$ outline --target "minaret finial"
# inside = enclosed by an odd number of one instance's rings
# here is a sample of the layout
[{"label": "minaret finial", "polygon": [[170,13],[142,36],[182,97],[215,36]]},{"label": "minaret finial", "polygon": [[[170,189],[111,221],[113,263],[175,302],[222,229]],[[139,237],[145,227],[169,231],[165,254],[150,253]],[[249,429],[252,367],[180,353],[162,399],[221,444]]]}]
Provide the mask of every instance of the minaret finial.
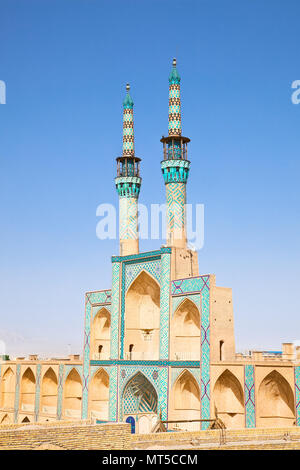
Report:
[{"label": "minaret finial", "polygon": [[130,90],[130,85],[128,82],[126,85],[126,90],[128,94]]},{"label": "minaret finial", "polygon": [[176,67],[177,63],[177,62],[176,58],[173,58],[173,62],[172,63],[173,67]]}]

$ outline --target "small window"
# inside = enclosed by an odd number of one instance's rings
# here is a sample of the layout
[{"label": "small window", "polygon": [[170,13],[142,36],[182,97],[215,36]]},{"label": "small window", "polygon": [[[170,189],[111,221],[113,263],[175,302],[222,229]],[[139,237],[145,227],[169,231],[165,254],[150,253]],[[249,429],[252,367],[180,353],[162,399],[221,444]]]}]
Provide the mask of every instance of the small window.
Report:
[{"label": "small window", "polygon": [[223,348],[224,342],[222,339],[219,344],[219,351],[220,361],[224,360],[223,359]]}]

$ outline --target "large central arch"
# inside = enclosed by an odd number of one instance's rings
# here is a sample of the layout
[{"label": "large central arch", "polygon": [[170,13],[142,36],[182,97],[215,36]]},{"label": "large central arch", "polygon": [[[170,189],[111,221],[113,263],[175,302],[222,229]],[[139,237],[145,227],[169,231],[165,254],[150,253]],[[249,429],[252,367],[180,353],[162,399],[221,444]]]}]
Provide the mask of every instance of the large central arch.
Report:
[{"label": "large central arch", "polygon": [[159,338],[160,316],[160,287],[156,280],[146,272],[142,271],[131,285],[126,294],[125,307],[125,357],[129,359],[158,359],[159,353]]},{"label": "large central arch", "polygon": [[149,433],[157,420],[158,406],[158,399],[156,390],[150,381],[140,372],[137,372],[128,382],[124,389],[122,397],[122,415],[125,422],[130,416],[133,417],[136,422],[136,428],[139,433]]}]

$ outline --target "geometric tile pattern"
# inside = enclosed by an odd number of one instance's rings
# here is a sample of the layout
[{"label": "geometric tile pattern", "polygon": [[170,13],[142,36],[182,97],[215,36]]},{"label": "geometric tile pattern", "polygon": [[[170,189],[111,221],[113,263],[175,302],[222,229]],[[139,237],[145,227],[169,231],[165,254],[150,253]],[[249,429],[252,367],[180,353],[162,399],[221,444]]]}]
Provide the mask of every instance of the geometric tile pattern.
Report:
[{"label": "geometric tile pattern", "polygon": [[256,420],[255,419],[255,388],[254,369],[254,365],[245,365],[244,375],[245,379],[244,387],[245,403],[245,422],[246,428],[254,428]]},{"label": "geometric tile pattern", "polygon": [[300,366],[296,366],[295,369],[295,388],[296,408],[296,425],[299,426],[300,426]]},{"label": "geometric tile pattern", "polygon": [[125,291],[126,293],[130,285],[143,270],[149,273],[153,277],[160,283],[161,266],[160,265],[160,257],[152,258],[151,257],[151,261],[146,261],[130,263],[126,263],[125,272],[126,279],[125,280]]},{"label": "geometric tile pattern", "polygon": [[186,295],[175,297],[172,298],[172,313],[174,314],[175,311],[184,300],[187,299],[191,300],[197,307],[199,310],[200,306],[200,298],[201,298],[200,294],[195,294],[191,295]]},{"label": "geometric tile pattern", "polygon": [[158,399],[159,397],[158,410],[159,414],[161,414],[162,420],[167,420],[168,414],[168,398],[169,392],[168,394],[169,372],[169,368],[165,367],[166,368],[160,368],[159,373],[159,384]]},{"label": "geometric tile pattern", "polygon": [[172,368],[171,371],[171,385],[172,387],[180,374],[181,376],[181,373],[187,370],[193,375],[197,382],[200,387],[200,368],[192,368],[188,369],[184,368]]},{"label": "geometric tile pattern", "polygon": [[62,405],[63,393],[63,389],[64,369],[64,364],[59,364],[58,381],[58,391],[57,410],[57,419],[60,420],[62,416]]},{"label": "geometric tile pattern", "polygon": [[175,232],[174,238],[179,240],[185,227],[185,214],[186,192],[186,184],[181,182],[175,182],[173,183],[167,183],[166,186],[167,215],[167,226],[168,234]]},{"label": "geometric tile pattern", "polygon": [[119,355],[119,351],[118,347],[119,341],[119,304],[120,282],[120,263],[113,261],[112,266],[112,288],[111,293],[112,291],[111,310],[111,336],[110,353],[111,359],[118,359]]},{"label": "geometric tile pattern", "polygon": [[181,135],[181,122],[180,99],[180,77],[178,83],[172,83],[170,80],[169,89],[169,123],[168,128],[169,136],[176,136]]},{"label": "geometric tile pattern", "polygon": [[118,419],[117,410],[118,412],[118,387],[119,389],[118,380],[118,367],[116,366],[110,368],[110,377],[109,398],[109,420],[112,421],[117,421]]},{"label": "geometric tile pattern", "polygon": [[[201,354],[200,361],[201,387],[201,392],[200,396],[201,400],[201,419],[210,419],[210,303],[209,276],[205,283],[203,281],[203,286],[201,292]],[[206,430],[209,425],[208,422],[202,424],[201,428]]]},{"label": "geometric tile pattern", "polygon": [[139,372],[131,378],[127,384],[123,394],[122,405],[122,414],[135,414],[141,412],[150,412],[157,413],[157,393],[154,388],[152,384],[146,379],[144,375]]},{"label": "geometric tile pattern", "polygon": [[14,422],[17,423],[18,419],[19,404],[20,386],[20,375],[21,365],[19,364],[17,364],[16,371],[16,378],[15,393],[14,412]]},{"label": "geometric tile pattern", "polygon": [[83,386],[82,393],[82,418],[85,419],[87,418],[88,410],[88,384],[89,378],[90,356],[90,339],[91,313],[93,304],[103,304],[104,306],[111,303],[112,294],[111,290],[103,290],[99,291],[87,292],[85,298],[85,317],[84,336],[83,359],[83,373],[81,370],[80,374],[82,377]]},{"label": "geometric tile pattern", "polygon": [[36,379],[35,398],[34,418],[34,421],[38,421],[39,411],[40,398],[40,394],[41,374],[41,364],[37,364],[36,371]]},{"label": "geometric tile pattern", "polygon": [[206,276],[202,276],[184,279],[176,280],[172,281],[171,292],[172,295],[188,294],[196,292],[201,292],[206,285],[209,280],[209,275],[204,275]]},{"label": "geometric tile pattern", "polygon": [[161,289],[160,294],[160,334],[159,357],[161,359],[168,359],[169,353],[169,323],[170,301],[170,285],[171,257],[170,253],[164,253],[161,257],[161,280],[160,285]]},{"label": "geometric tile pattern", "polygon": [[136,403],[133,398],[132,394],[128,392],[128,395],[125,402],[124,401],[125,393],[127,389],[128,384],[130,384],[136,376],[140,376],[139,380],[141,380],[144,376],[143,383],[147,384],[148,381],[154,389],[156,397],[158,397],[158,386],[159,376],[160,370],[156,367],[147,366],[145,367],[141,367],[121,366],[119,370],[120,371],[119,384],[120,382],[119,391],[120,415],[120,419],[123,419],[123,415],[130,406],[136,406]]},{"label": "geometric tile pattern", "polygon": [[122,240],[129,240],[127,239],[138,240],[138,199],[135,197],[119,197],[119,239]]}]

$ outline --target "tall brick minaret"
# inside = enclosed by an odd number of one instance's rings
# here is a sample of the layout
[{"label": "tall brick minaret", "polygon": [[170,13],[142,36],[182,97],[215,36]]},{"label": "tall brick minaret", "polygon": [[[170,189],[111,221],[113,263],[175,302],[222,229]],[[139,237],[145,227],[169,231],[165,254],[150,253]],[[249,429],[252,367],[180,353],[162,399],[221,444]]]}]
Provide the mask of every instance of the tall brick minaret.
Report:
[{"label": "tall brick minaret", "polygon": [[117,176],[115,180],[117,191],[119,195],[119,231],[120,253],[121,256],[136,254],[139,252],[138,222],[138,200],[141,183],[141,179],[139,175],[139,168],[140,158],[135,156],[134,142],[133,101],[129,93],[130,87],[128,83],[126,86],[126,96],[123,103],[123,149],[122,156],[117,158]]}]

